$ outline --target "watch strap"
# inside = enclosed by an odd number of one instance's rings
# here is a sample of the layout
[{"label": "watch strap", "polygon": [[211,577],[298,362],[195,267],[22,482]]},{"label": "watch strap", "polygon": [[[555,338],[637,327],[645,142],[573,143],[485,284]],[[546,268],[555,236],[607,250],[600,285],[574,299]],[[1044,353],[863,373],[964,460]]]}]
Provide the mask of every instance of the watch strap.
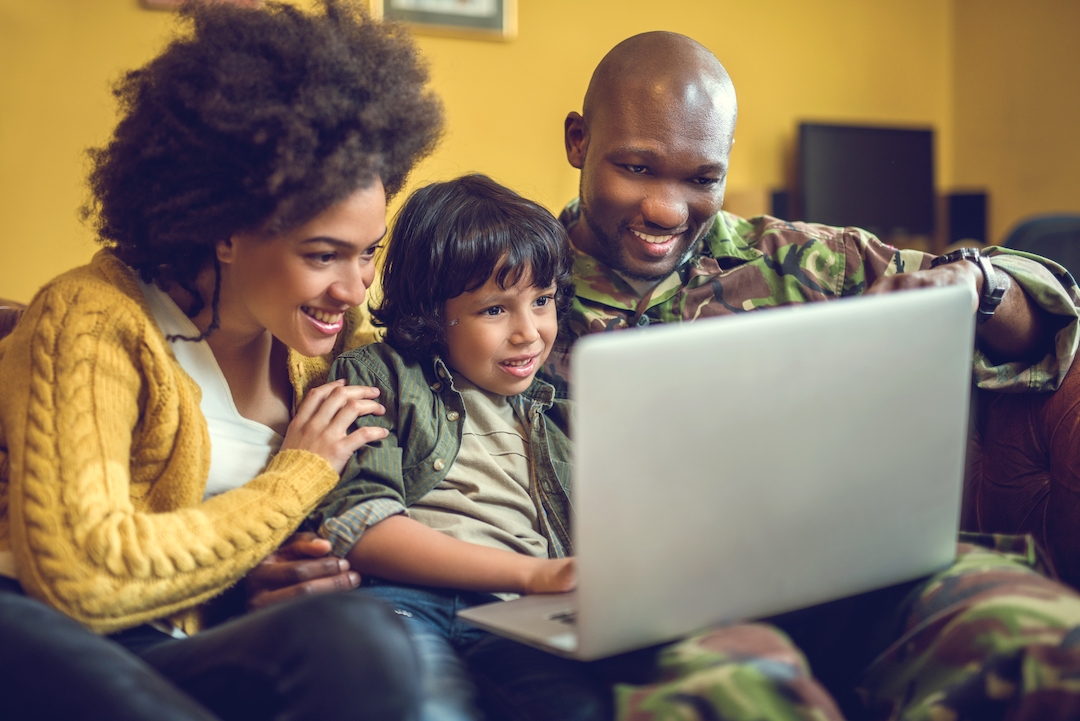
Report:
[{"label": "watch strap", "polygon": [[1001,281],[995,269],[987,257],[983,256],[976,248],[962,248],[935,258],[931,263],[931,268],[966,260],[977,264],[983,274],[983,281],[979,304],[976,317],[977,324],[983,324],[991,318],[1000,304],[1008,287],[1008,283]]}]

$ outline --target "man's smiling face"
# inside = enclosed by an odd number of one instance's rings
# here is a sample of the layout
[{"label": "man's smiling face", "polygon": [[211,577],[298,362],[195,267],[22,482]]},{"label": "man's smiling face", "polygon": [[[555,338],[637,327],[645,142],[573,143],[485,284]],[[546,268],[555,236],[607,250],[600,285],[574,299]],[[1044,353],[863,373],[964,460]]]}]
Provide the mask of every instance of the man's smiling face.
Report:
[{"label": "man's smiling face", "polygon": [[686,73],[686,77],[646,78],[623,78],[597,93],[586,106],[586,118],[572,112],[566,122],[566,142],[569,163],[581,170],[580,200],[584,222],[575,226],[571,236],[576,246],[627,276],[647,280],[659,280],[673,272],[711,227],[722,204],[735,121],[734,97],[725,87],[707,77]]}]

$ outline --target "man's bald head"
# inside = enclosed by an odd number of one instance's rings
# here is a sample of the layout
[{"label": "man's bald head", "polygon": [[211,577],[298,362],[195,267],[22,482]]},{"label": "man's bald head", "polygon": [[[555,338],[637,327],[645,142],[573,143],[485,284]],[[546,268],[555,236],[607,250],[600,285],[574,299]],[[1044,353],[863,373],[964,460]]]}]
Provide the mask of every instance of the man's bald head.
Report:
[{"label": "man's bald head", "polygon": [[724,119],[730,133],[734,132],[737,109],[734,87],[728,74],[717,58],[706,48],[689,37],[674,32],[656,31],[637,35],[620,42],[603,58],[593,73],[584,101],[583,116],[588,124],[596,115],[598,122],[605,111],[615,108],[629,98],[659,106],[677,102],[686,105],[688,110],[711,106],[717,117]]},{"label": "man's bald head", "polygon": [[578,249],[598,259],[625,277],[646,282],[660,281],[687,260],[714,223],[722,205],[737,112],[734,88],[725,70],[713,54],[692,39],[670,32],[651,32],[628,38],[608,53],[592,75],[582,113],[570,112],[563,127],[568,162],[581,171],[580,196],[581,222],[573,223],[569,236]]}]

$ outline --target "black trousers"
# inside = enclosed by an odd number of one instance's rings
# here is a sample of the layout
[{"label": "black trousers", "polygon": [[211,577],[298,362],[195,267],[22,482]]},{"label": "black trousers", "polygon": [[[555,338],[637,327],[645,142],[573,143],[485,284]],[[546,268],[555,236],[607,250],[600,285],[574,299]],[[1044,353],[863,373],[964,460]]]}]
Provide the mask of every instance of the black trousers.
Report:
[{"label": "black trousers", "polygon": [[12,579],[0,578],[0,715],[7,719],[77,719],[178,721],[219,719],[256,720],[415,719],[419,708],[419,675],[416,657],[400,619],[385,605],[357,594],[346,593],[306,598],[248,614],[185,639],[175,639],[145,626],[108,637],[94,635],[68,617],[25,595]]}]

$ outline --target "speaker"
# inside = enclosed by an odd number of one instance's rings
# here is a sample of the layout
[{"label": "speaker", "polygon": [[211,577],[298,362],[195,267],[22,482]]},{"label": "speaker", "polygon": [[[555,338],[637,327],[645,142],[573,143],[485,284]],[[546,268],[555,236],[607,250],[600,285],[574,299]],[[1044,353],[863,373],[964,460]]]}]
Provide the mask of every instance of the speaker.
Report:
[{"label": "speaker", "polygon": [[791,216],[791,210],[789,202],[789,193],[785,190],[775,190],[770,193],[770,198],[771,206],[770,215],[777,218],[790,221],[794,219]]},{"label": "speaker", "polygon": [[948,233],[947,240],[949,244],[962,240],[973,239],[983,243],[987,243],[987,194],[983,192],[965,192],[961,193],[951,193],[946,196],[946,209],[948,221]]}]

